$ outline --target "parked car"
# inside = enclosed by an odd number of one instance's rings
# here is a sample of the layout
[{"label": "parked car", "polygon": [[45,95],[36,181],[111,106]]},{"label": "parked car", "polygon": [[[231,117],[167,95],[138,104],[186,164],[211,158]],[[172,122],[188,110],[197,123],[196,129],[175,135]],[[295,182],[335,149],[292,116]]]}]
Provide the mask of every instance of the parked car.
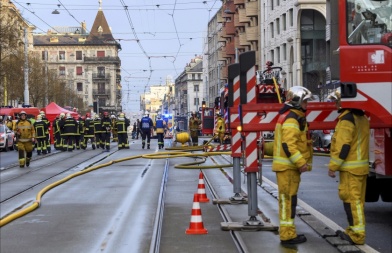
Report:
[{"label": "parked car", "polygon": [[334,130],[311,130],[311,136],[313,143],[313,147],[323,148],[327,148],[329,149],[331,144],[331,140]]},{"label": "parked car", "polygon": [[6,152],[11,149],[12,151],[14,148],[14,139],[15,135],[14,132],[5,125],[0,124],[0,150],[4,150]]}]

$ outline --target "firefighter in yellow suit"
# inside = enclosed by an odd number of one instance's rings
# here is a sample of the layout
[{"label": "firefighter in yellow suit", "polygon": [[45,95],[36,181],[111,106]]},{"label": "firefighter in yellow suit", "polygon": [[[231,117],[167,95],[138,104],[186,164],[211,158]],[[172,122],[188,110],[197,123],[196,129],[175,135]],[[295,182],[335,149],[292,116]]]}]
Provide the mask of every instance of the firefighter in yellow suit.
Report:
[{"label": "firefighter in yellow suit", "polygon": [[35,129],[33,123],[27,119],[27,115],[25,111],[21,111],[19,115],[20,119],[16,122],[14,131],[15,131],[17,138],[18,153],[19,159],[19,164],[22,169],[24,166],[29,167],[31,158],[32,158],[32,153],[35,140]]},{"label": "firefighter in yellow suit", "polygon": [[296,212],[297,198],[297,194],[301,178],[301,173],[311,170],[312,156],[313,149],[311,140],[308,136],[308,126],[305,115],[307,106],[307,102],[313,98],[312,93],[307,89],[301,86],[295,86],[289,89],[284,107],[280,111],[278,121],[276,125],[275,132],[273,158],[272,170],[276,173],[278,187],[279,201],[279,214],[280,226],[279,231],[281,244],[296,244],[306,242],[306,235],[297,235],[294,221]]},{"label": "firefighter in yellow suit", "polygon": [[329,99],[335,101],[339,114],[338,121],[331,142],[330,158],[328,175],[333,178],[336,176],[334,172],[339,171],[339,179],[338,194],[343,203],[348,220],[349,225],[344,232],[338,230],[336,233],[343,239],[348,241],[353,244],[359,244],[361,245],[365,243],[365,217],[364,208],[367,177],[369,170],[369,142],[370,130],[369,121],[362,110],[354,109],[345,109],[341,108],[341,99],[340,88],[329,95]]},{"label": "firefighter in yellow suit", "polygon": [[222,117],[222,115],[219,111],[216,115],[217,119],[216,120],[215,134],[218,136],[220,144],[223,144],[223,140],[225,136],[225,130],[226,132],[225,125],[225,121]]}]

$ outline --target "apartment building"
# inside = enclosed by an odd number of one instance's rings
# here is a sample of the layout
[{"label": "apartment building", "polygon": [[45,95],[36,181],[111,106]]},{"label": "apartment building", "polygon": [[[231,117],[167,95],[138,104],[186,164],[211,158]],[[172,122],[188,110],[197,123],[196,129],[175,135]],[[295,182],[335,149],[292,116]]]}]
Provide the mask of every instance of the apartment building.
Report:
[{"label": "apartment building", "polygon": [[78,96],[83,99],[85,106],[92,108],[99,108],[100,111],[108,111],[113,114],[122,111],[121,102],[121,61],[118,55],[121,45],[114,39],[110,28],[108,24],[101,6],[100,6],[93,24],[90,30],[87,29],[86,23],[82,22],[81,26],[75,27],[54,27],[54,30],[50,30],[45,34],[34,34],[34,53],[45,63],[50,71],[56,72],[64,90],[70,89],[77,92]]}]

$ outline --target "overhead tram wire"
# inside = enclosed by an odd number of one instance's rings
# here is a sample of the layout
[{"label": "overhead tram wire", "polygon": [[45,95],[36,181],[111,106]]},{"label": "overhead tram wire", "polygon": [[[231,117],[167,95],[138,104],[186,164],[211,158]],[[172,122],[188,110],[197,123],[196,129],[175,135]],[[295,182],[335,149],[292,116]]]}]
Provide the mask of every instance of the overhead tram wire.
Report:
[{"label": "overhead tram wire", "polygon": [[[58,31],[50,25],[40,17],[39,16],[35,14],[36,13],[32,11],[25,7],[21,4],[18,2],[14,0],[13,2],[17,3],[19,6],[26,10],[34,15],[49,27],[58,33],[60,32]],[[29,21],[28,22],[25,18],[24,20],[34,26],[38,29],[45,33],[47,32],[45,31]]]},{"label": "overhead tram wire", "polygon": [[149,71],[150,69],[149,77],[144,89],[146,91],[147,86],[148,86],[151,79],[152,73],[151,59],[149,57],[147,53],[144,49],[138,37],[133,24],[131,17],[129,13],[128,6],[126,6],[124,1],[122,0],[119,1],[122,3],[125,12],[128,19],[128,21],[131,27],[131,29],[135,39],[137,40],[137,43],[139,47],[147,58],[149,65]]},{"label": "overhead tram wire", "polygon": [[[80,21],[76,19],[74,15],[72,14],[71,13],[66,7],[60,0],[58,0],[58,1],[64,8],[73,19],[80,25],[81,23]],[[90,32],[86,29],[88,28],[84,29],[89,33]]]}]

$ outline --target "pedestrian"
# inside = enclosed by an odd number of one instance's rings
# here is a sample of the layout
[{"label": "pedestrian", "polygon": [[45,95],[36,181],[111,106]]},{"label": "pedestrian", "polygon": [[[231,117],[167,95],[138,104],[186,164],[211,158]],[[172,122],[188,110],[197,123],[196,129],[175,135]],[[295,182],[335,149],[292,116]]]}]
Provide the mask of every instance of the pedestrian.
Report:
[{"label": "pedestrian", "polygon": [[118,136],[117,132],[116,123],[117,120],[115,115],[113,113],[110,118],[111,118],[111,122],[112,134],[112,142],[118,142]]},{"label": "pedestrian", "polygon": [[78,115],[78,120],[76,120],[77,126],[75,136],[75,145],[77,150],[80,150],[81,146],[82,148],[83,138],[83,131],[84,125],[83,127],[84,122],[82,118],[79,116]]},{"label": "pedestrian", "polygon": [[163,148],[164,146],[164,134],[166,127],[166,123],[162,118],[160,114],[158,114],[156,120],[156,130],[158,142],[158,145],[159,149]]},{"label": "pedestrian", "polygon": [[153,122],[151,118],[150,118],[148,114],[145,114],[141,121],[140,122],[139,129],[141,130],[142,142],[142,149],[144,149],[146,142],[146,138],[147,140],[147,149],[150,149],[151,131],[151,130],[153,126]]},{"label": "pedestrian", "polygon": [[40,114],[42,118],[42,121],[47,125],[45,134],[46,136],[46,145],[47,153],[51,153],[51,148],[50,131],[50,121],[46,118],[45,113],[44,111],[40,111]]},{"label": "pedestrian", "polygon": [[220,144],[223,144],[224,140],[225,132],[225,122],[223,118],[222,119],[222,115],[219,111],[216,115],[217,116],[216,120],[215,135],[217,135],[218,141],[219,139]]},{"label": "pedestrian", "polygon": [[340,89],[338,89],[328,96],[330,100],[334,101],[339,113],[338,122],[331,140],[330,159],[328,167],[328,175],[334,179],[336,176],[336,171],[339,171],[339,182],[338,191],[339,197],[342,201],[348,220],[348,226],[344,232],[339,230],[336,232],[339,237],[353,244],[361,245],[365,243],[365,216],[364,209],[366,186],[367,178],[369,171],[369,142],[370,130],[369,121],[363,111],[359,109],[341,108],[341,96]]},{"label": "pedestrian", "polygon": [[120,114],[116,122],[117,135],[118,139],[118,149],[129,149],[128,135],[128,131],[127,130],[130,124],[130,121],[126,118],[124,113],[120,113]]},{"label": "pedestrian", "polygon": [[38,114],[40,115],[37,115],[36,122],[33,124],[35,129],[36,135],[37,151],[37,155],[46,154],[47,154],[47,146],[46,148],[47,140],[47,134],[46,136],[47,128],[47,124],[46,122],[42,120],[42,114]]},{"label": "pedestrian", "polygon": [[103,129],[101,136],[104,147],[103,146],[104,151],[109,152],[110,150],[110,139],[112,131],[112,122],[110,118],[109,119],[109,114],[108,112],[104,112],[103,114],[103,118],[101,120],[102,129]]},{"label": "pedestrian", "polygon": [[14,131],[16,134],[18,150],[19,164],[22,169],[24,166],[29,167],[32,156],[32,153],[35,140],[35,130],[32,122],[27,119],[27,115],[25,111],[21,111],[19,115],[19,120],[16,122]]},{"label": "pedestrian", "polygon": [[101,122],[101,119],[98,114],[95,114],[94,119],[94,129],[95,137],[96,147],[99,148],[104,148],[104,144],[102,140],[102,136],[103,130]]},{"label": "pedestrian", "polygon": [[132,129],[132,139],[135,139],[136,137],[137,130],[138,128],[136,122],[135,122]]},{"label": "pedestrian", "polygon": [[62,135],[64,140],[63,147],[62,151],[67,151],[72,152],[74,148],[75,138],[75,136],[77,132],[77,128],[78,126],[76,120],[72,117],[70,113],[67,113],[66,116],[65,120],[61,121],[60,124],[60,128],[62,131]]},{"label": "pedestrian", "polygon": [[275,129],[272,170],[276,173],[277,182],[278,186],[279,214],[280,225],[279,232],[281,244],[296,244],[306,242],[306,236],[297,234],[294,221],[296,213],[297,198],[297,194],[302,175],[300,174],[311,170],[312,154],[313,149],[311,140],[308,136],[308,126],[305,115],[307,107],[308,101],[312,100],[312,93],[307,89],[301,86],[294,86],[289,89],[286,101],[279,113],[280,114]]},{"label": "pedestrian", "polygon": [[6,125],[11,131],[13,128],[13,124],[11,116],[7,116],[9,117],[6,117]]},{"label": "pedestrian", "polygon": [[141,136],[140,123],[140,119],[137,119],[136,126],[136,139],[140,138],[139,137],[139,133]]},{"label": "pedestrian", "polygon": [[82,146],[83,149],[86,149],[87,147],[88,140],[90,140],[93,151],[96,147],[95,136],[95,128],[94,121],[91,117],[91,115],[90,113],[86,113],[86,115],[84,123],[84,131],[83,129],[84,135],[84,140]]},{"label": "pedestrian", "polygon": [[196,112],[191,112],[191,116],[189,120],[189,128],[191,139],[194,147],[198,145],[198,140],[199,130],[201,123],[201,121],[197,116]]}]

